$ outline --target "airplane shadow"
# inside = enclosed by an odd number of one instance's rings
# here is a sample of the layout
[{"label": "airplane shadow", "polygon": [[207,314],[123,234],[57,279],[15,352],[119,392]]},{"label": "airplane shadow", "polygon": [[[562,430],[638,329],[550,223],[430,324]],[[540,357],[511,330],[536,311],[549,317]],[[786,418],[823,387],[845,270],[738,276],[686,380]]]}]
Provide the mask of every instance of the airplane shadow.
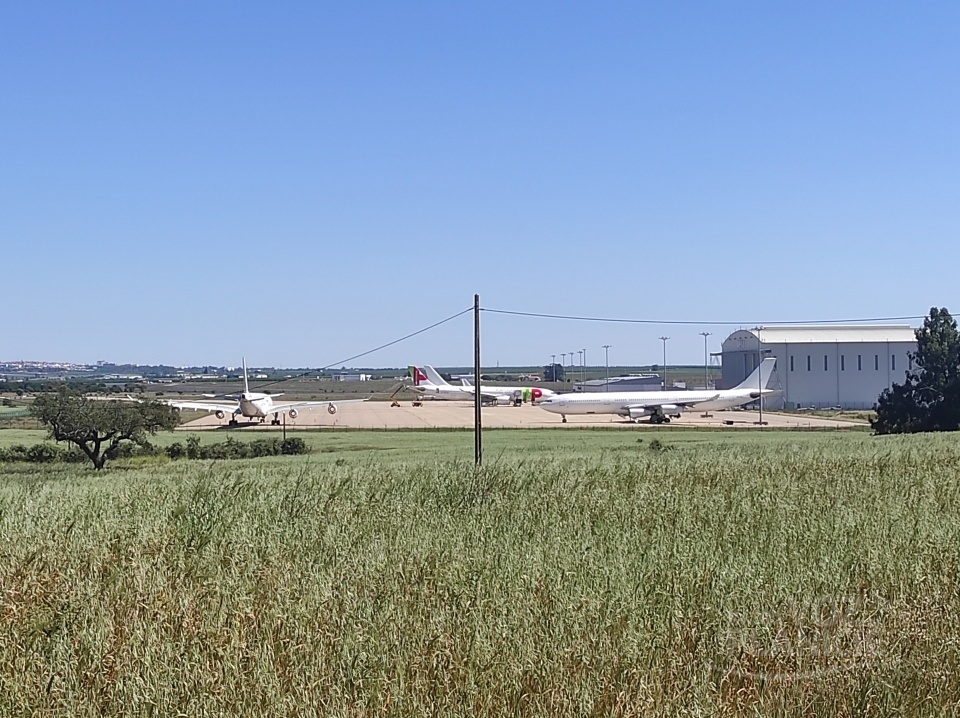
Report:
[{"label": "airplane shadow", "polygon": [[239,429],[264,425],[257,421],[252,422],[239,422],[235,424],[222,424],[216,427],[214,431],[233,431]]}]

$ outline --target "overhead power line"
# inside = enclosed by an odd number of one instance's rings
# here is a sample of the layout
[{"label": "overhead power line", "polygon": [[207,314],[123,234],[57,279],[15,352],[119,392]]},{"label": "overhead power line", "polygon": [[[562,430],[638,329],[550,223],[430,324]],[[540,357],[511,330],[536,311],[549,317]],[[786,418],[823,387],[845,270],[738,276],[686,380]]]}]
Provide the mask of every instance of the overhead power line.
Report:
[{"label": "overhead power line", "polygon": [[450,316],[396,339],[373,348],[319,368],[310,370],[294,376],[267,383],[257,388],[261,389],[295,379],[338,366],[343,366],[347,363],[395,345],[447,323],[473,310],[472,306]]},{"label": "overhead power line", "polygon": [[498,314],[538,318],[593,322],[659,325],[734,326],[824,325],[917,320],[924,319],[926,315],[889,317],[845,319],[825,319],[801,321],[722,321],[700,320],[673,320],[596,317],[517,311],[487,308],[481,308],[482,311]]},{"label": "overhead power line", "polygon": [[407,340],[413,337],[431,330],[463,315],[474,310],[472,306],[459,312],[425,327],[397,339],[378,346],[374,348],[320,368],[321,371],[338,365],[342,366],[349,362],[363,357]]}]

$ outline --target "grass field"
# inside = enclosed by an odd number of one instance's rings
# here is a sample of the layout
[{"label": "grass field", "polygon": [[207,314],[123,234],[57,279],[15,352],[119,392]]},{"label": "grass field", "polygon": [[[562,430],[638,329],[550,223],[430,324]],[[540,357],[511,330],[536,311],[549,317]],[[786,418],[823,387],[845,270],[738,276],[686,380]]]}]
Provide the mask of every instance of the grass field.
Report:
[{"label": "grass field", "polygon": [[104,472],[61,466],[0,465],[0,715],[699,715],[910,716],[955,715],[960,705],[960,449],[954,436],[872,437],[859,433],[696,432],[546,431],[488,431],[485,468],[477,472],[471,464],[472,436],[466,432],[298,432],[319,451],[309,456],[230,462],[119,463]]}]

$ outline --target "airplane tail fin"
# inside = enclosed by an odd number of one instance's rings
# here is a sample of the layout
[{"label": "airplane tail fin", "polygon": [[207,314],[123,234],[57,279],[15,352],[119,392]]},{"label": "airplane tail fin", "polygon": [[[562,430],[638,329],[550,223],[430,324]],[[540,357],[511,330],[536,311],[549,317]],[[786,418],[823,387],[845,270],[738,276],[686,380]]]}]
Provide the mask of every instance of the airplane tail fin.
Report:
[{"label": "airplane tail fin", "polygon": [[426,377],[430,383],[439,386],[450,386],[433,367],[429,365],[425,365],[422,370],[426,375]]},{"label": "airplane tail fin", "polygon": [[244,393],[249,394],[250,392],[248,383],[247,366],[246,368],[245,356],[242,360],[243,371],[244,387]]},{"label": "airplane tail fin", "polygon": [[422,368],[411,364],[408,368],[408,374],[413,380],[414,387],[426,384],[431,384],[427,376],[424,372]]},{"label": "airplane tail fin", "polygon": [[735,389],[766,389],[776,363],[776,358],[772,357],[766,357],[761,363],[742,383],[735,387]]}]

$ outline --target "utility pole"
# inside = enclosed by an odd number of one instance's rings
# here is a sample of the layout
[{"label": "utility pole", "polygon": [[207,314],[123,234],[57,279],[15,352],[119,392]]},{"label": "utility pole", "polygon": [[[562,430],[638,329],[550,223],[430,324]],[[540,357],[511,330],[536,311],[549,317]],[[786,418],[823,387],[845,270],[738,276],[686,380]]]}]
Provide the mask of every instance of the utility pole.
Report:
[{"label": "utility pole", "polygon": [[605,391],[609,391],[609,368],[608,351],[611,345],[603,345],[605,352]]},{"label": "utility pole", "polygon": [[708,389],[708,361],[707,338],[712,333],[704,331],[700,333],[704,338],[704,390]]},{"label": "utility pole", "polygon": [[475,294],[474,311],[474,401],[475,427],[475,466],[479,467],[482,463],[482,434],[481,417],[480,356],[480,311],[479,294]]},{"label": "utility pole", "polygon": [[667,384],[667,378],[666,355],[666,341],[670,338],[666,336],[662,336],[658,338],[663,342],[663,355],[662,378],[662,388],[665,392]]}]

